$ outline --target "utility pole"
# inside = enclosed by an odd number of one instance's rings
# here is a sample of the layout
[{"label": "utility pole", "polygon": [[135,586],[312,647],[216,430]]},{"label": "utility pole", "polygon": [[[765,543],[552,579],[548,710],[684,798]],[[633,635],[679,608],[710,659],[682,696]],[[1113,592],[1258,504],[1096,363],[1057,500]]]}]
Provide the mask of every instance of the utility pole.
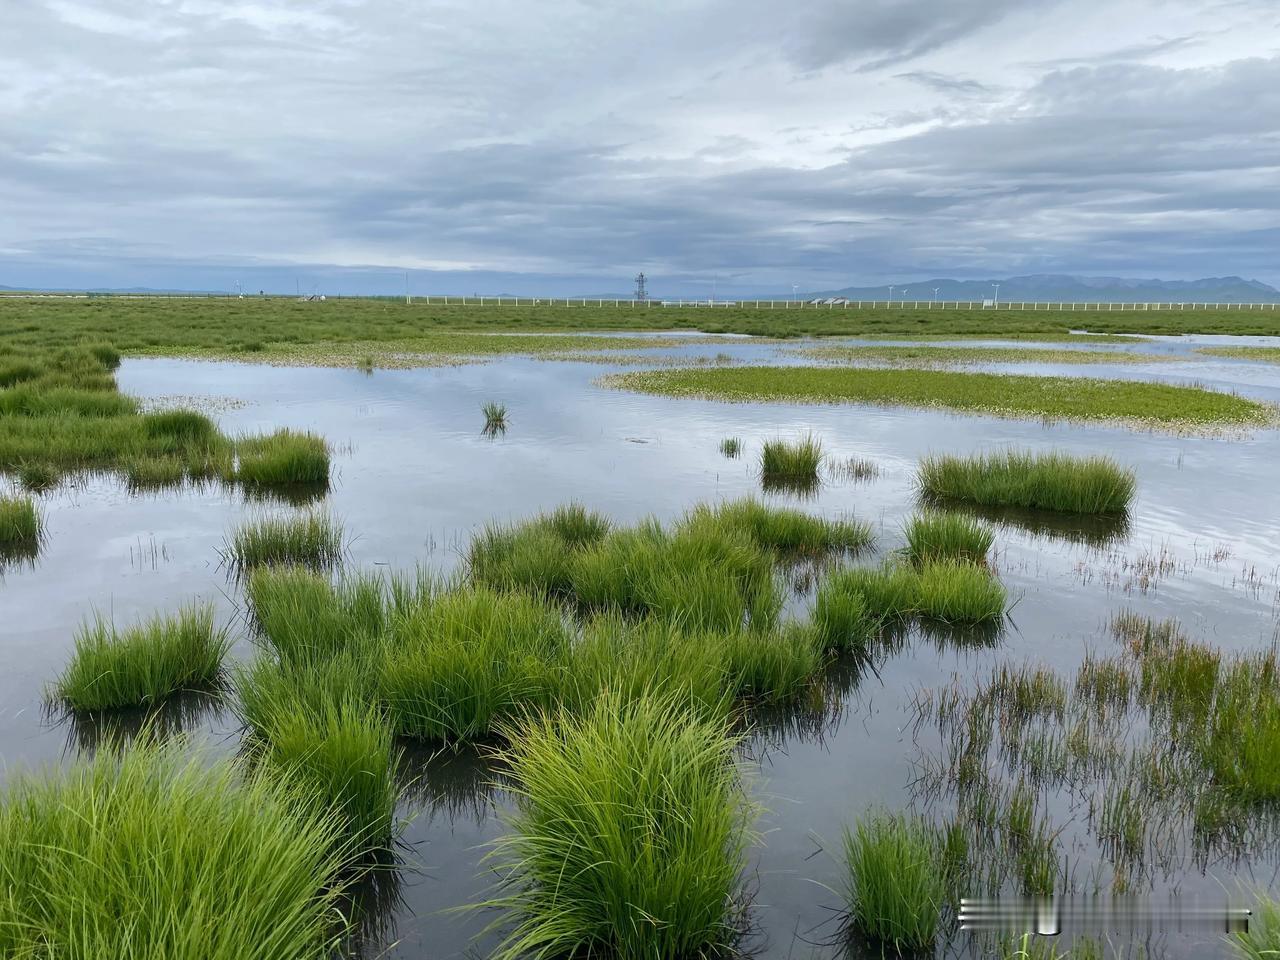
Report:
[{"label": "utility pole", "polygon": [[994,302],[994,307],[998,308],[999,304],[999,291],[1000,283],[992,283],[995,290]]},{"label": "utility pole", "polygon": [[409,275],[406,270],[404,277],[405,281],[405,296],[406,304],[411,304],[411,296],[409,290]]},{"label": "utility pole", "polygon": [[647,279],[644,273],[642,272],[636,276],[635,281],[636,285],[634,295],[634,299],[642,302],[648,300],[647,289]]},{"label": "utility pole", "polygon": [[792,296],[793,303],[796,299],[798,288],[798,284],[793,282],[792,286],[793,290],[793,298]]}]

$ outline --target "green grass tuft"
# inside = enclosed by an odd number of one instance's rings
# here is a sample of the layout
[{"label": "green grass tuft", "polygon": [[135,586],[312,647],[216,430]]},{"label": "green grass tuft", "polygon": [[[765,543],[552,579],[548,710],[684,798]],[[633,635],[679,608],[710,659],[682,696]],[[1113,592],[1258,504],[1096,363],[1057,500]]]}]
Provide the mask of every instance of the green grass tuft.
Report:
[{"label": "green grass tuft", "polygon": [[182,757],[181,747],[146,744],[100,753],[59,772],[11,779],[0,807],[0,874],[6,881],[0,900],[0,954],[6,957],[201,958],[205,960],[311,960],[327,954],[327,945],[341,929],[339,872],[345,857],[336,818],[292,788],[223,761]]},{"label": "green grass tuft", "polygon": [[1124,469],[1107,457],[1074,458],[1060,453],[1039,454],[1011,450],[967,457],[937,456],[921,460],[916,482],[924,498],[939,502],[968,502],[983,506],[1002,506],[1039,509],[1078,514],[1119,515],[1126,512],[1136,491],[1136,480],[1132,471]]},{"label": "green grass tuft", "polygon": [[[691,630],[736,630],[748,621],[764,628],[774,623],[782,601],[771,558],[736,518],[733,523],[711,510],[694,510],[670,532],[651,521],[630,529],[612,530],[603,518],[572,506],[513,527],[488,527],[473,540],[467,559],[471,582],[503,590],[518,589],[549,597],[563,597],[588,610],[613,610],[634,616],[652,615],[678,622]],[[821,528],[825,537],[845,540],[861,536],[861,528],[848,524]]]},{"label": "green grass tuft", "polygon": [[858,552],[868,547],[875,541],[871,525],[848,518],[830,520],[812,515],[800,510],[771,506],[749,497],[740,500],[725,502],[713,508],[705,505],[696,506],[688,515],[686,524],[710,523],[745,532],[760,546],[788,553],[818,554],[839,551]]},{"label": "green grass tuft", "polygon": [[297,665],[317,663],[338,654],[362,650],[379,640],[389,623],[383,582],[377,577],[357,576],[343,579],[335,585],[329,578],[309,568],[296,566],[267,566],[252,570],[248,579],[246,593],[255,622],[270,647],[283,662]]},{"label": "green grass tuft", "polygon": [[862,649],[876,639],[881,628],[918,618],[954,626],[997,625],[1004,613],[1007,597],[1004,586],[983,567],[964,562],[929,560],[917,567],[905,563],[887,564],[878,568],[847,568],[830,573],[819,586],[812,618],[820,642],[829,650]]},{"label": "green grass tuft", "polygon": [[820,440],[810,434],[803,438],[793,442],[777,439],[766,441],[763,446],[760,461],[762,476],[766,483],[774,481],[791,482],[818,482],[819,470],[826,457]]},{"label": "green grass tuft", "polygon": [[920,566],[916,610],[918,616],[954,625],[973,625],[998,622],[1004,614],[1007,596],[1004,586],[985,569],[965,562],[943,561],[932,561]]},{"label": "green grass tuft", "polygon": [[47,464],[35,461],[17,465],[14,472],[19,483],[24,490],[31,492],[42,492],[52,489],[62,480],[61,473]]},{"label": "green grass tuft", "polygon": [[503,589],[525,589],[544,594],[567,594],[570,590],[569,563],[572,552],[603,539],[611,527],[607,518],[576,503],[569,503],[521,524],[510,526],[489,525],[474,538],[468,552],[467,565],[472,581]]},{"label": "green grass tuft", "polygon": [[734,632],[747,623],[762,629],[774,625],[783,601],[770,556],[746,533],[720,522],[714,515],[690,515],[671,534],[654,524],[616,532],[595,545],[574,555],[569,572],[573,598],[586,609],[613,610],[636,616],[652,616],[678,624],[691,631]]},{"label": "green grass tuft", "polygon": [[989,526],[965,514],[937,511],[927,511],[913,516],[905,528],[908,558],[917,565],[936,560],[950,560],[981,564],[986,562],[987,556],[994,542],[994,534]]},{"label": "green grass tuft", "polygon": [[327,484],[329,476],[330,456],[327,443],[320,437],[313,434],[285,429],[266,436],[243,438],[235,442],[235,452],[238,460],[235,477],[248,486],[291,485],[295,484],[314,485]]},{"label": "green grass tuft", "polygon": [[487,860],[507,881],[502,893],[486,905],[505,911],[505,936],[492,955],[497,960],[515,960],[520,957],[605,955],[627,960],[715,955],[734,942],[750,822],[755,812],[742,793],[734,760],[735,743],[722,722],[695,718],[667,699],[645,698],[627,703],[605,696],[583,715],[538,716],[511,732],[512,746],[501,757],[509,767],[517,802],[510,835],[498,841]]},{"label": "green grass tuft", "polygon": [[1253,914],[1250,918],[1248,930],[1230,935],[1228,939],[1235,955],[1246,960],[1273,960],[1280,955],[1280,902],[1266,892],[1261,892],[1253,908]]},{"label": "green grass tuft", "polygon": [[936,828],[924,820],[908,815],[883,814],[860,820],[852,830],[845,829],[846,895],[851,926],[870,937],[907,952],[932,950],[937,935],[941,911],[947,901],[945,874],[941,865],[941,839]]},{"label": "green grass tuft", "polygon": [[43,536],[44,526],[43,518],[33,499],[29,497],[0,497],[0,558],[7,552],[31,552],[37,549]]},{"label": "green grass tuft", "polygon": [[231,644],[225,629],[215,629],[213,605],[192,605],[169,617],[157,616],[121,633],[100,617],[82,627],[76,635],[73,658],[55,684],[56,696],[74,709],[91,711],[153,704],[183,691],[210,688],[218,682],[222,660]]},{"label": "green grass tuft", "polygon": [[736,458],[740,456],[742,450],[743,444],[740,438],[736,437],[727,437],[720,442],[719,449],[723,455],[729,458]]},{"label": "green grass tuft", "polygon": [[[398,791],[393,773],[398,762],[393,733],[376,705],[350,689],[343,690],[336,670],[327,673],[340,684],[318,685],[311,670],[290,670],[265,657],[250,667],[237,672],[238,713],[246,727],[253,731],[249,752],[254,759],[309,796],[314,796],[339,817],[353,852],[387,848],[391,842]],[[348,661],[342,665],[348,672],[355,665]],[[352,687],[359,680],[350,677]]]},{"label": "green grass tuft", "polygon": [[503,430],[506,426],[507,409],[505,404],[490,401],[483,404],[482,409],[485,419],[485,429],[490,431]]},{"label": "green grass tuft", "polygon": [[475,588],[441,595],[399,625],[394,643],[388,645],[380,666],[379,689],[394,729],[401,734],[424,740],[456,743],[488,737],[503,723],[511,721],[529,710],[552,705],[561,685],[561,669],[571,638],[560,612],[538,597]]},{"label": "green grass tuft", "polygon": [[848,578],[838,574],[823,581],[817,592],[812,618],[817,638],[826,650],[863,650],[874,638],[877,627],[877,619],[869,614],[864,593],[848,582]]},{"label": "green grass tuft", "polygon": [[861,595],[865,612],[876,622],[887,623],[908,619],[916,613],[919,600],[919,575],[912,567],[899,564],[889,564],[876,568],[849,568],[833,572],[823,582],[818,594],[855,593]]},{"label": "green grass tuft", "polygon": [[174,448],[185,448],[191,446],[209,446],[219,440],[219,434],[216,426],[209,417],[196,411],[180,409],[144,414],[142,419],[143,429],[148,436]]},{"label": "green grass tuft", "polygon": [[344,549],[342,524],[319,510],[290,516],[270,517],[248,521],[233,532],[224,555],[235,571],[245,573],[260,566],[297,564],[321,569],[334,566],[340,561]]}]

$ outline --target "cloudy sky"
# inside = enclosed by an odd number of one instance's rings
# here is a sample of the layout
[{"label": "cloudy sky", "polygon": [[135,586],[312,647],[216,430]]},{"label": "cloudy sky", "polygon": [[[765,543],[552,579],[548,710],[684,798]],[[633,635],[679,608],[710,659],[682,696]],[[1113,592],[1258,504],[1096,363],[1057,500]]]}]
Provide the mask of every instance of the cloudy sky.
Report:
[{"label": "cloudy sky", "polygon": [[1280,283],[1280,2],[1265,0],[703,0],[626,3],[586,0],[5,0],[0,43],[0,284],[55,286],[295,287],[397,290],[408,270],[418,292],[600,292],[624,289],[642,268],[661,292],[814,289],[940,275],[971,277],[1057,272],[1186,278],[1234,274]]}]

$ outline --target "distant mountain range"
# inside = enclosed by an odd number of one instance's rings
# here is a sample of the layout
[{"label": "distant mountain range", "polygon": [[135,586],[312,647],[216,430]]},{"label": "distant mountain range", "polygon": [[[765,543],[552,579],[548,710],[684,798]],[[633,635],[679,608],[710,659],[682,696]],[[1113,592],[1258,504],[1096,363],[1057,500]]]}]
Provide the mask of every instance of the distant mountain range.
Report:
[{"label": "distant mountain range", "polygon": [[[1126,302],[1209,302],[1238,303],[1280,302],[1280,290],[1259,281],[1234,276],[1184,281],[1042,274],[983,280],[928,279],[894,284],[892,299],[929,300],[936,298],[940,300],[986,300],[995,297],[995,284],[999,283],[999,300],[1004,301]],[[854,287],[804,294],[807,298],[822,297],[843,297],[856,300],[886,300],[890,296],[888,284],[871,287]]]}]

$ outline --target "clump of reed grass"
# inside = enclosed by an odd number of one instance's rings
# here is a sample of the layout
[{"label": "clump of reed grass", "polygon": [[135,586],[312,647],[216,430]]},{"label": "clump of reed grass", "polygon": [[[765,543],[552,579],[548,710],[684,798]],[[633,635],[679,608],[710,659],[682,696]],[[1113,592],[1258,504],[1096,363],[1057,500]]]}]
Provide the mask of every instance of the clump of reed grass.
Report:
[{"label": "clump of reed grass", "polygon": [[255,623],[272,649],[282,661],[292,664],[312,664],[341,653],[362,649],[380,639],[388,624],[383,582],[377,577],[358,575],[342,579],[336,584],[327,576],[305,566],[263,566],[252,571],[246,584],[246,594]]},{"label": "clump of reed grass", "polygon": [[485,429],[490,431],[506,429],[507,408],[505,404],[489,401],[482,405],[482,411],[485,418]]},{"label": "clump of reed grass", "polygon": [[43,492],[51,489],[57,485],[62,479],[61,475],[56,469],[44,463],[35,461],[19,464],[15,470],[15,476],[23,489],[30,492]]},{"label": "clump of reed grass", "polygon": [[1275,657],[1265,664],[1271,668],[1271,676],[1264,676],[1251,664],[1238,665],[1228,680],[1224,682],[1215,701],[1208,731],[1199,742],[1199,749],[1214,778],[1231,796],[1247,803],[1273,802],[1280,797],[1280,695],[1275,686]]},{"label": "clump of reed grass", "polygon": [[212,960],[309,960],[324,955],[341,922],[342,866],[346,856],[337,817],[292,787],[228,762],[183,756],[182,746],[141,742],[118,751],[103,751],[56,773],[11,779],[0,807],[0,875],[5,877],[5,895],[0,900],[0,953],[12,957],[61,956],[157,958],[200,957]]},{"label": "clump of reed grass", "polygon": [[1139,694],[1142,701],[1151,707],[1161,710],[1176,724],[1203,720],[1211,710],[1221,667],[1221,653],[1180,637],[1157,653],[1142,657],[1139,670]]},{"label": "clump of reed grass", "polygon": [[1045,718],[1063,722],[1067,707],[1067,689],[1060,677],[1048,668],[1025,665],[1014,667],[1006,663],[994,669],[984,695],[987,702],[998,709],[1003,727],[1009,730],[1018,730],[1034,718]]},{"label": "clump of reed grass", "polygon": [[1144,657],[1150,653],[1167,651],[1176,643],[1184,642],[1185,638],[1177,621],[1172,618],[1160,621],[1142,616],[1131,610],[1119,610],[1111,617],[1108,626],[1114,639],[1129,649],[1132,654],[1138,657]]},{"label": "clump of reed grass", "polygon": [[907,554],[912,563],[919,564],[939,560],[949,560],[981,564],[986,562],[987,556],[994,542],[994,533],[989,526],[965,514],[932,510],[916,514],[906,525]]},{"label": "clump of reed grass", "polygon": [[740,438],[736,437],[728,437],[721,440],[719,447],[720,452],[726,457],[735,459],[741,455],[743,444]]},{"label": "clump of reed grass", "polygon": [[360,681],[349,672],[360,665],[349,660],[341,664],[341,672],[317,668],[332,682],[317,684],[314,669],[287,669],[266,657],[236,674],[237,710],[245,726],[253,731],[249,753],[258,762],[305,793],[317,797],[340,818],[352,852],[386,848],[391,840],[395,807],[398,794],[394,773],[398,760],[393,733],[375,702],[358,695],[353,688]]},{"label": "clump of reed grass", "polygon": [[686,523],[695,525],[701,523],[716,524],[746,532],[758,545],[789,553],[821,554],[836,551],[858,552],[874,543],[874,534],[870,525],[850,518],[828,519],[809,514],[801,510],[771,506],[750,497],[728,502],[713,508],[701,504],[687,514]]},{"label": "clump of reed grass", "polygon": [[393,728],[401,734],[425,740],[455,743],[489,737],[499,726],[528,711],[552,706],[562,683],[562,666],[571,639],[560,612],[540,598],[516,593],[502,593],[486,588],[472,588],[443,594],[398,626],[394,643],[387,646],[379,667],[379,690]]},{"label": "clump of reed grass", "polygon": [[80,628],[75,637],[75,649],[71,660],[53,688],[56,696],[73,709],[91,711],[154,704],[184,690],[208,689],[218,683],[223,658],[231,644],[226,630],[214,627],[214,610],[211,604],[189,605],[172,616],[159,615],[121,632],[100,616]]},{"label": "clump of reed grass", "polygon": [[3,496],[0,500],[0,557],[6,552],[33,552],[38,548],[43,535],[44,527],[43,518],[34,500],[30,497],[20,496],[11,497]]},{"label": "clump of reed grass", "polygon": [[606,536],[612,527],[610,520],[600,513],[589,510],[580,503],[570,502],[540,516],[539,525],[553,534],[568,547],[575,548],[598,542]]},{"label": "clump of reed grass", "polygon": [[919,572],[916,612],[920,616],[951,624],[978,624],[998,621],[1003,615],[1007,598],[1004,586],[986,570],[967,563],[958,563],[951,561],[932,561],[921,565]]},{"label": "clump of reed grass", "polygon": [[626,703],[606,694],[583,714],[537,715],[510,732],[511,747],[499,756],[509,769],[517,804],[509,835],[497,841],[487,860],[506,880],[498,896],[484,905],[504,910],[505,935],[492,955],[498,960],[530,956],[606,955],[630,960],[714,955],[737,939],[736,914],[754,810],[743,794],[734,760],[735,741],[722,721],[693,717],[678,702],[649,696]]},{"label": "clump of reed grass", "polygon": [[771,557],[744,531],[719,522],[712,514],[687,516],[673,533],[651,523],[632,530],[616,531],[593,546],[581,550],[572,557],[568,573],[573,598],[586,609],[617,611],[631,616],[653,616],[675,622],[692,631],[735,631],[748,622],[759,629],[773,626],[783,602]]},{"label": "clump of reed grass", "polygon": [[[877,568],[852,567],[834,571],[824,579],[818,590],[815,606],[816,621],[833,649],[861,646],[872,639],[880,626],[910,619],[918,611],[919,575],[913,568],[900,564],[887,564]],[[842,642],[834,642],[841,636],[848,638]]]},{"label": "clump of reed grass", "polygon": [[767,440],[763,445],[760,461],[762,476],[766,483],[777,481],[785,483],[817,483],[819,479],[819,470],[826,457],[820,440],[811,434],[793,442],[780,439]]},{"label": "clump of reed grass", "polygon": [[722,635],[690,633],[673,624],[649,619],[629,622],[614,610],[589,619],[566,664],[559,700],[563,708],[580,713],[590,708],[604,689],[624,704],[651,695],[679,700],[691,713],[726,718],[732,706],[726,687],[728,661],[723,650]]},{"label": "clump of reed grass", "polygon": [[924,498],[939,502],[968,502],[983,506],[1003,506],[1038,509],[1077,514],[1120,515],[1126,512],[1136,491],[1136,478],[1133,472],[1122,468],[1111,459],[1099,456],[1079,458],[1056,452],[1044,454],[1008,450],[966,457],[936,456],[923,459],[918,467],[917,484]]},{"label": "clump of reed grass", "polygon": [[261,566],[295,564],[319,568],[332,567],[340,561],[344,549],[342,524],[323,511],[312,511],[288,516],[267,517],[248,521],[235,530],[230,537],[224,557],[237,572],[244,573]]},{"label": "clump of reed grass", "polygon": [[1131,862],[1141,860],[1146,842],[1147,803],[1131,784],[1112,784],[1103,797],[1098,829],[1100,838],[1110,850],[1114,858]]},{"label": "clump of reed grass", "polygon": [[1097,660],[1087,654],[1077,673],[1075,684],[1075,696],[1098,712],[1125,710],[1129,706],[1133,684],[1133,678],[1124,666],[1111,660]]},{"label": "clump of reed grass", "polygon": [[160,456],[139,456],[125,461],[122,465],[125,478],[129,486],[136,490],[178,485],[184,481],[188,474],[186,463],[177,456],[164,455]]},{"label": "clump of reed grass", "polygon": [[813,612],[813,623],[820,641],[830,650],[865,649],[885,626],[899,624],[918,617],[950,625],[975,626],[997,623],[1003,615],[1007,596],[1003,585],[983,567],[951,561],[928,561],[917,567],[895,562],[876,568],[847,568],[830,573],[819,586]]},{"label": "clump of reed grass", "polygon": [[602,540],[612,527],[607,518],[576,503],[568,503],[524,523],[512,526],[488,525],[471,543],[467,558],[468,575],[475,582],[502,589],[525,589],[545,594],[567,594],[570,590],[569,565],[571,553]]},{"label": "clump of reed grass", "polygon": [[825,580],[818,590],[812,615],[812,620],[818,640],[826,650],[860,650],[865,648],[874,637],[877,627],[876,618],[869,614],[863,593],[843,582],[839,574]]},{"label": "clump of reed grass", "polygon": [[[670,532],[651,520],[629,529],[611,530],[607,520],[574,504],[513,527],[488,527],[473,540],[467,559],[471,582],[503,590],[518,589],[549,597],[563,597],[588,610],[612,610],[636,617],[651,615],[678,621],[690,630],[735,630],[748,621],[760,627],[772,625],[783,602],[771,559],[740,521],[730,523],[711,510],[694,510]],[[808,529],[830,540],[848,540],[860,535],[860,527],[812,521]]]},{"label": "clump of reed grass", "polygon": [[931,950],[947,895],[945,873],[942,868],[941,841],[937,828],[923,819],[909,815],[879,814],[860,820],[852,830],[845,829],[846,893],[850,925],[868,936],[906,952]]},{"label": "clump of reed grass", "polygon": [[1247,930],[1229,935],[1228,941],[1235,955],[1246,960],[1271,960],[1280,955],[1280,902],[1267,892],[1260,892],[1255,901]]},{"label": "clump of reed grass", "polygon": [[194,410],[176,409],[143,414],[142,421],[144,432],[153,439],[163,441],[173,448],[188,448],[194,446],[208,447],[218,442],[221,438],[216,426],[210,418],[204,414]]},{"label": "clump of reed grass", "polygon": [[774,630],[750,630],[718,635],[712,647],[725,669],[727,692],[736,698],[748,698],[756,702],[767,701],[776,702],[793,700],[811,687],[825,664],[816,632],[808,624],[788,623]]},{"label": "clump of reed grass", "polygon": [[85,347],[89,354],[95,358],[104,370],[113,370],[119,367],[121,357],[119,351],[112,345],[108,343],[93,343]]},{"label": "clump of reed grass", "polygon": [[269,435],[241,438],[235,442],[236,465],[235,476],[240,482],[250,486],[293,485],[297,484],[308,485],[326,484],[329,478],[330,454],[328,445],[323,438],[311,433],[283,429]]},{"label": "clump of reed grass", "polygon": [[812,632],[800,624],[789,624],[778,630],[740,630],[732,632],[691,632],[674,623],[647,619],[630,623],[614,612],[590,619],[566,662],[560,702],[573,710],[592,704],[601,690],[608,690],[627,702],[652,694],[678,698],[697,714],[725,718],[736,700],[747,699],[755,703],[775,703],[794,700],[811,688],[825,663]]}]

